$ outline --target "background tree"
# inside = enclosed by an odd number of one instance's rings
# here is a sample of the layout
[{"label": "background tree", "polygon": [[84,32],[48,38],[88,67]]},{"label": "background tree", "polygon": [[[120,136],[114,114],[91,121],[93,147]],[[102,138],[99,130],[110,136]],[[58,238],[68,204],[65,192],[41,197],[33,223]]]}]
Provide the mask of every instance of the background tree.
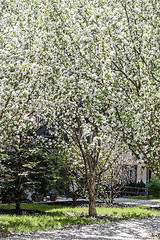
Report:
[{"label": "background tree", "polygon": [[115,109],[117,112],[117,117],[123,133],[123,141],[126,142],[129,147],[137,158],[144,161],[147,167],[149,167],[154,173],[159,174],[159,165],[160,161],[159,156],[160,145],[159,130],[159,89],[160,85],[159,74],[159,52],[160,50],[158,38],[159,34],[159,9],[157,1],[149,1],[145,0],[141,2],[129,0],[131,1],[120,1],[116,3],[116,1],[110,6],[113,11],[112,15],[108,16],[108,26],[105,35],[110,41],[110,53],[109,57],[112,74],[114,81],[112,85],[112,90],[116,85],[116,102]]},{"label": "background tree", "polygon": [[52,159],[50,159],[50,155],[46,152],[42,148],[36,147],[30,143],[22,143],[24,144],[12,146],[4,151],[0,156],[0,185],[2,194],[5,200],[11,202],[16,202],[16,209],[18,213],[21,210],[20,205],[21,202],[27,199],[26,192],[27,191],[35,192],[44,196],[49,190],[52,185],[54,177],[54,165]]},{"label": "background tree", "polygon": [[73,202],[76,206],[76,200],[83,195],[84,197],[87,187],[85,172],[83,161],[82,157],[81,159],[81,154],[78,154],[78,151],[75,150],[76,149],[76,145],[74,150],[75,151],[70,151],[67,153],[63,153],[63,158],[62,156],[61,161],[62,162],[58,161],[59,169],[57,177],[58,177],[57,182],[60,186],[60,191],[63,190],[63,194],[68,197],[71,197],[73,201]]},{"label": "background tree", "polygon": [[134,177],[130,175],[130,170],[131,172],[134,168],[134,161],[132,160],[127,156],[127,157],[123,155],[119,155],[117,160],[116,161],[112,161],[112,158],[108,163],[108,167],[107,172],[106,170],[101,178],[99,192],[98,196],[102,199],[105,199],[107,202],[112,204],[114,201],[114,199],[122,195],[125,189],[125,186],[129,183],[133,181],[135,182],[135,178],[132,178]]}]

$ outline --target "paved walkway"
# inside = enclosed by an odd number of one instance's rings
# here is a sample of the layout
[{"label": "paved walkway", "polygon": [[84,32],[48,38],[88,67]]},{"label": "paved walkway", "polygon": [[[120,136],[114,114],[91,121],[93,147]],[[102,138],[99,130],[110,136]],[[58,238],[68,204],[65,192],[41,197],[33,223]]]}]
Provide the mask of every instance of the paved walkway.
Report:
[{"label": "paved walkway", "polygon": [[112,222],[101,224],[89,225],[81,227],[75,227],[68,229],[54,231],[38,233],[34,234],[28,234],[17,236],[13,236],[9,238],[3,238],[3,240],[59,240],[83,240],[81,239],[90,240],[150,240],[159,239],[160,237],[160,218],[147,218],[149,219],[135,220],[126,221]]},{"label": "paved walkway", "polygon": [[124,204],[131,205],[140,206],[144,206],[149,207],[156,208],[160,207],[160,201],[144,200],[136,199],[120,198],[116,198],[115,200],[114,198],[114,203]]},{"label": "paved walkway", "polygon": [[[114,201],[114,203],[123,204],[132,205],[139,206],[143,206],[156,208],[160,207],[160,201],[144,200],[136,199],[120,198],[115,198]],[[58,197],[56,201],[57,202],[72,202],[72,199],[70,198]],[[76,201],[82,201],[88,203],[88,199],[79,199]],[[45,203],[52,203],[53,205],[53,202],[50,201],[48,202]]]}]

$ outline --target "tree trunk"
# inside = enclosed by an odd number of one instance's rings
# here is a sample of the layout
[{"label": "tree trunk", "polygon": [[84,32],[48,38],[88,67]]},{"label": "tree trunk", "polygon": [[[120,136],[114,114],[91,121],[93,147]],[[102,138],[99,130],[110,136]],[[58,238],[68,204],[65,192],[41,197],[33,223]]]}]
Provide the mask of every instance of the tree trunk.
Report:
[{"label": "tree trunk", "polygon": [[95,174],[93,173],[92,172],[91,177],[89,183],[89,216],[93,217],[97,217],[96,204],[96,198],[95,183]]},{"label": "tree trunk", "polygon": [[20,202],[18,201],[16,201],[16,211],[18,214],[21,210]]},{"label": "tree trunk", "polygon": [[77,198],[76,194],[73,193],[71,197],[72,197],[73,203],[76,207],[76,202]]},{"label": "tree trunk", "polygon": [[92,194],[88,194],[90,195],[89,198],[89,216],[93,217],[97,217],[96,204],[96,197]]}]

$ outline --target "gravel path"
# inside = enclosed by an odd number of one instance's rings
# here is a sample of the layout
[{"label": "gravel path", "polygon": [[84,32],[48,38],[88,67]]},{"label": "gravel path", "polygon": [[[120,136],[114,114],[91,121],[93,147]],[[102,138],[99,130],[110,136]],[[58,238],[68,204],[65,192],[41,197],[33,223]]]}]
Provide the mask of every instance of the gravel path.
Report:
[{"label": "gravel path", "polygon": [[77,227],[61,230],[52,231],[48,232],[44,232],[33,234],[31,234],[19,235],[6,238],[2,238],[0,239],[9,240],[53,240],[51,239],[60,240],[79,240],[83,239],[88,240],[140,240],[149,240],[160,239],[160,217],[158,218],[150,218],[139,220],[122,221],[116,222],[110,222],[110,223],[90,225],[81,227]]}]

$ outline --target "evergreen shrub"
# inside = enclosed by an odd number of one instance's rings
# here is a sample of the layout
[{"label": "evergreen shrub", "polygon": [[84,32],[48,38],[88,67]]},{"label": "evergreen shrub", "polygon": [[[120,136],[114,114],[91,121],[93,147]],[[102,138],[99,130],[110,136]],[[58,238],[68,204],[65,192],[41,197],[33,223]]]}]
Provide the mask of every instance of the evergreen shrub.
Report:
[{"label": "evergreen shrub", "polygon": [[151,178],[148,188],[149,194],[156,198],[159,198],[160,196],[160,180],[156,178]]}]

